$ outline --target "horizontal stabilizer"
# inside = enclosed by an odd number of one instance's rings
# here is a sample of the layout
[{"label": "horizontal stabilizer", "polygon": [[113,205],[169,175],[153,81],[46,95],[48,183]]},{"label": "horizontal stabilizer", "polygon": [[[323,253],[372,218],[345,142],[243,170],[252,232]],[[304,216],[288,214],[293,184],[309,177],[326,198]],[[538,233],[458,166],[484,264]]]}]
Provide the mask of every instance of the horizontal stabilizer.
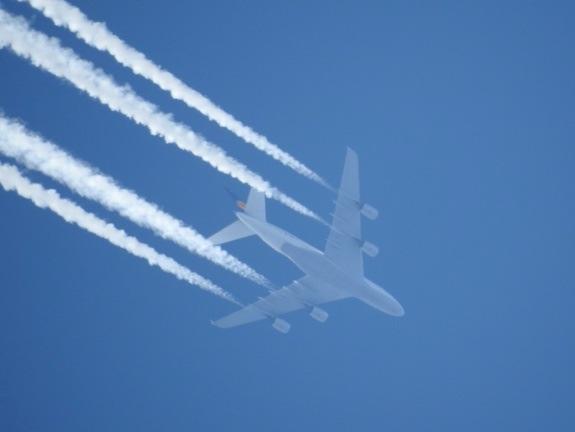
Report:
[{"label": "horizontal stabilizer", "polygon": [[216,244],[222,244],[254,235],[253,231],[251,231],[248,227],[238,220],[229,225],[213,235],[209,239],[212,243]]}]

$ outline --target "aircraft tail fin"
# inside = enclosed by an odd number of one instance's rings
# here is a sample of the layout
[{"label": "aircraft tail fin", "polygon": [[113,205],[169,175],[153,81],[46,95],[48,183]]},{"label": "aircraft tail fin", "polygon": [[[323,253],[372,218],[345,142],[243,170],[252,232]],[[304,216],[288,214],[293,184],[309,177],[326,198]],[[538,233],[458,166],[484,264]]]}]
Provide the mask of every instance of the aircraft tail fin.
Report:
[{"label": "aircraft tail fin", "polygon": [[253,217],[257,218],[261,220],[266,220],[266,207],[265,196],[263,193],[251,188],[247,200],[243,209],[246,213]]}]

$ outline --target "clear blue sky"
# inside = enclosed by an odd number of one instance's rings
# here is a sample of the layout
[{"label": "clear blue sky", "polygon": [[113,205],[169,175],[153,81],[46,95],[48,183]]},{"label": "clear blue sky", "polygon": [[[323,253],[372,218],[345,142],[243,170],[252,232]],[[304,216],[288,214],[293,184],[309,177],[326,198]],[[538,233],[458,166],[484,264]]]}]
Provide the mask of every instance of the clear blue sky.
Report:
[{"label": "clear blue sky", "polygon": [[[575,423],[574,403],[575,215],[573,199],[575,116],[574,3],[569,1],[335,2],[290,1],[200,2],[133,0],[93,2],[74,0],[92,18],[106,22],[113,31],[333,182],[338,181],[346,145],[355,148],[361,157],[363,197],[382,211],[380,220],[364,223],[365,237],[381,247],[380,257],[366,261],[366,274],[396,296],[406,308],[406,317],[395,320],[352,300],[327,306],[331,318],[322,326],[302,312],[291,317],[292,331],[284,337],[264,323],[226,332],[209,325],[209,321],[233,311],[229,304],[174,279],[11,193],[0,192],[0,431],[188,431],[192,430],[469,431],[572,431]],[[223,185],[245,194],[245,188],[160,140],[61,81],[3,50],[0,54],[0,108],[38,132],[209,235],[232,220],[232,208]],[[324,216],[330,214],[332,195],[291,172],[81,42],[24,5],[4,0],[2,7],[30,18],[36,28],[48,32],[204,135]],[[30,177],[52,187],[249,301],[263,294],[260,289],[76,196],[32,171]],[[300,276],[293,266],[254,238],[228,248],[279,284]],[[323,245],[327,230],[272,202],[269,218],[315,245]]]}]

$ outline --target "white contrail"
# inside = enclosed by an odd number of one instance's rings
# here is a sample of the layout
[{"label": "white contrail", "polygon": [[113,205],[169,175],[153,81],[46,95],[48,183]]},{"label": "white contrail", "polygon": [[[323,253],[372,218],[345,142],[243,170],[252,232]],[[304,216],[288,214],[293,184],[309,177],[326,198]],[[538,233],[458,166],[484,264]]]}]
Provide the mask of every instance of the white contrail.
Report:
[{"label": "white contrail", "polygon": [[0,153],[13,158],[30,169],[37,170],[72,189],[80,195],[98,202],[110,210],[115,211],[139,225],[152,230],[158,236],[170,240],[194,253],[198,254],[231,271],[264,286],[270,285],[266,278],[216,245],[182,222],[139,196],[134,192],[120,186],[112,179],[97,171],[85,163],[74,158],[53,144],[32,133],[15,121],[5,118],[0,113]]},{"label": "white contrail", "polygon": [[46,189],[39,184],[32,182],[21,174],[17,167],[7,164],[0,164],[0,185],[7,191],[13,191],[22,197],[31,200],[37,207],[49,209],[68,222],[76,225],[136,256],[145,259],[151,266],[155,266],[185,282],[197,286],[229,301],[236,304],[240,304],[232,295],[212,282],[181,265],[171,258],[159,253],[151,247],[143,243],[93,214],[88,212],[70,200],[63,198],[54,190]]},{"label": "white contrail", "polygon": [[14,16],[0,9],[0,47],[6,45],[16,54],[28,60],[34,65],[70,82],[80,89],[112,110],[123,114],[137,123],[146,127],[152,135],[157,135],[163,138],[165,142],[172,144],[197,156],[221,172],[229,175],[263,193],[269,198],[274,198],[296,211],[317,220],[321,220],[315,213],[274,187],[261,177],[236,160],[227,155],[221,148],[209,142],[184,125],[176,122],[168,115],[158,110],[156,106],[139,97],[130,87],[117,85],[113,79],[97,68],[93,64],[78,57],[72,50],[62,47],[58,41],[30,28],[25,20]]},{"label": "white contrail", "polygon": [[143,54],[127,44],[107,28],[105,24],[92,21],[76,7],[62,0],[18,0],[28,2],[31,6],[40,11],[57,25],[67,28],[88,44],[100,50],[108,52],[121,64],[129,68],[135,73],[151,81],[165,91],[169,92],[172,97],[183,102],[190,107],[196,109],[210,119],[293,170],[325,186],[330,187],[320,176],[295,158],[272,143],[265,137],[250,128],[219,107],[203,95],[191,88],[175,76],[154,63]]}]

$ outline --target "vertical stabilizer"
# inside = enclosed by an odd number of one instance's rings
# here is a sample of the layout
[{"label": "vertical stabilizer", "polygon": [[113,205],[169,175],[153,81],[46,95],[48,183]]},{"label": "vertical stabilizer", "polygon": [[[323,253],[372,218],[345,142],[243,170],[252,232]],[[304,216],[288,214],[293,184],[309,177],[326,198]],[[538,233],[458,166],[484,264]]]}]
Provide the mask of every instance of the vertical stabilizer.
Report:
[{"label": "vertical stabilizer", "polygon": [[247,201],[244,208],[245,213],[251,216],[261,220],[266,220],[266,210],[265,195],[262,193],[254,189],[251,189],[248,196]]}]

